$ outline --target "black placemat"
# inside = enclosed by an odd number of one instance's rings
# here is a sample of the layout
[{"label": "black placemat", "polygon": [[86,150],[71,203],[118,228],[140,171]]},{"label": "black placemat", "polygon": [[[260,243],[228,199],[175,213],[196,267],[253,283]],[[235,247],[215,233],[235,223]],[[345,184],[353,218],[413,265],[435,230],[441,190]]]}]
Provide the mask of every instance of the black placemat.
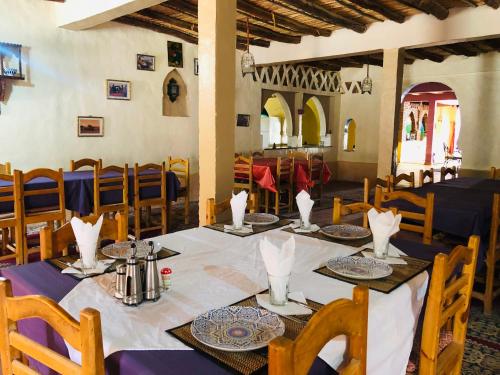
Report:
[{"label": "black placemat", "polygon": [[[393,273],[390,275],[384,278],[373,280],[360,280],[344,277],[333,272],[325,266],[319,268],[313,271],[325,276],[356,285],[365,285],[370,289],[385,293],[389,293],[428,268],[433,263],[429,261],[416,258],[404,256],[400,256],[409,264],[405,265],[396,265],[392,264],[390,265],[393,269]],[[363,257],[364,256],[360,253],[354,255]],[[370,249],[363,249],[363,251],[373,251]]]},{"label": "black placemat", "polygon": [[[194,338],[191,333],[191,322],[178,327],[165,331],[174,336],[188,346],[192,348],[218,364],[228,369],[233,373],[249,375],[252,374],[267,374],[267,365],[268,361],[267,352],[267,347],[252,351],[238,352],[231,352],[215,349],[205,345]],[[308,315],[295,315],[290,318],[279,316],[285,324],[285,331],[284,336],[291,339],[295,339],[305,326],[309,320],[323,305],[313,301],[307,300],[308,305],[313,309],[312,314]],[[238,302],[232,305],[259,307],[255,295],[244,300]]]},{"label": "black placemat", "polygon": [[308,237],[315,238],[326,241],[345,245],[355,247],[360,247],[365,245],[373,241],[372,234],[368,237],[360,239],[345,240],[337,239],[330,237],[325,235],[319,231],[310,233],[296,233],[293,229],[288,227],[281,230],[291,233]]},{"label": "black placemat", "polygon": [[246,237],[265,232],[271,230],[279,228],[289,224],[293,221],[292,220],[286,219],[280,219],[279,221],[273,224],[267,225],[252,225],[253,232],[249,233],[225,232],[224,231],[224,225],[229,225],[233,222],[218,223],[210,225],[207,225],[204,227],[214,230],[225,233],[234,235],[240,237]]},{"label": "black placemat", "polygon": [[[45,261],[60,271],[70,267],[64,263],[73,263],[79,259],[79,254],[73,254],[64,256],[47,260]],[[157,259],[160,260],[168,258],[180,254],[179,252],[163,247],[157,253]],[[123,264],[127,261],[123,259],[118,259],[108,267],[104,273],[108,273],[115,272],[117,267],[122,264]],[[78,280],[82,280],[86,278],[93,277],[101,275],[101,274],[88,275],[78,274],[65,274]],[[111,258],[105,257],[100,251],[96,254],[99,260],[108,260]]]}]

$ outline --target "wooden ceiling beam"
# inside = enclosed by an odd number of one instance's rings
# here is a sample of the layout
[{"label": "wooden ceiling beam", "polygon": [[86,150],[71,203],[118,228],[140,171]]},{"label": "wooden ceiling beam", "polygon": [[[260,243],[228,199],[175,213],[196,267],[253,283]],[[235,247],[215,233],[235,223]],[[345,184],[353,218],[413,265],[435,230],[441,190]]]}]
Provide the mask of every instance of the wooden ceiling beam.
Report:
[{"label": "wooden ceiling beam", "polygon": [[305,0],[275,0],[274,3],[288,9],[298,13],[307,15],[309,17],[328,23],[353,30],[359,33],[363,33],[367,30],[367,25],[348,17],[342,16],[318,4],[317,1]]},{"label": "wooden ceiling beam", "polygon": [[495,9],[498,9],[500,6],[500,0],[485,0],[485,4],[486,4],[491,7]]},{"label": "wooden ceiling beam", "polygon": [[356,5],[375,12],[381,15],[386,18],[398,23],[403,23],[405,20],[405,16],[402,14],[386,6],[382,5],[375,1],[369,0],[356,0]]},{"label": "wooden ceiling beam", "polygon": [[161,12],[154,11],[149,9],[145,9],[137,12],[137,14],[153,19],[156,19],[161,21],[178,27],[196,32],[198,32],[198,27],[197,23],[193,23],[173,17],[165,14]]},{"label": "wooden ceiling beam", "polygon": [[455,55],[461,55],[470,57],[479,55],[476,51],[471,50],[461,43],[462,44],[452,44],[443,46],[439,46],[439,50],[440,49],[448,53]]},{"label": "wooden ceiling beam", "polygon": [[160,25],[135,18],[132,16],[124,16],[114,20],[114,21],[125,24],[129,25],[143,28],[155,31],[161,33],[170,35],[175,36],[189,43],[198,44],[198,38],[188,33],[183,32],[177,29],[172,28]]},{"label": "wooden ceiling beam", "polygon": [[496,38],[498,39],[487,39],[480,41],[483,43],[484,43],[489,46],[495,50],[500,52],[500,38]]},{"label": "wooden ceiling beam", "polygon": [[437,18],[443,20],[447,18],[449,14],[449,10],[445,7],[437,0],[396,0],[399,2],[428,14],[431,14]]},{"label": "wooden ceiling beam", "polygon": [[302,65],[302,66],[314,68],[319,69],[326,71],[331,71],[335,72],[340,71],[341,67],[342,66],[334,66],[326,64],[324,64],[320,62],[303,62],[305,63],[300,63],[295,66],[299,66]]},{"label": "wooden ceiling beam", "polygon": [[337,3],[353,11],[360,16],[365,17],[377,22],[382,22],[385,20],[382,18],[380,18],[364,11],[364,7],[360,6],[359,1],[355,2],[356,6],[348,1],[344,0],[336,0]]},{"label": "wooden ceiling beam", "polygon": [[476,2],[472,0],[458,0],[462,3],[470,7],[476,7],[478,6]]},{"label": "wooden ceiling beam", "polygon": [[431,52],[427,51],[424,49],[412,49],[414,50],[409,50],[405,51],[407,56],[411,58],[418,59],[427,59],[436,62],[440,63],[440,62],[444,61],[445,57],[441,55]]},{"label": "wooden ceiling beam", "polygon": [[273,27],[275,26],[292,31],[297,33],[309,35],[329,37],[333,31],[330,30],[312,27],[302,23],[283,15],[271,12],[267,9],[260,7],[245,0],[237,0],[237,9],[239,13],[261,22],[269,25]]}]

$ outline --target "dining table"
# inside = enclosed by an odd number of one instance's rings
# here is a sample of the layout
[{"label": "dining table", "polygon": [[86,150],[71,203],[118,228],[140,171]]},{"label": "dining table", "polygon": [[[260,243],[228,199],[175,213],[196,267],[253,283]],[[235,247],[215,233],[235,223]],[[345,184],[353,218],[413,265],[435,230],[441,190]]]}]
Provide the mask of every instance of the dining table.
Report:
[{"label": "dining table", "polygon": [[[65,203],[66,209],[79,213],[83,216],[89,215],[93,211],[94,193],[94,170],[83,170],[79,171],[63,171]],[[59,205],[57,194],[24,197],[27,209],[55,206]],[[167,170],[166,175],[166,179],[167,201],[176,201],[180,186],[180,182],[175,173]],[[51,179],[43,177],[39,177],[30,181],[25,184],[25,190],[30,190],[52,188],[57,184]],[[122,201],[122,190],[112,190],[110,191],[101,192],[101,204],[110,204]],[[132,205],[134,198],[134,169],[129,167],[128,174],[128,196],[129,204]],[[147,198],[159,197],[160,193],[159,186],[150,186],[152,187],[141,188],[141,198]],[[13,208],[12,202],[0,202],[0,214],[5,213],[12,212]],[[121,175],[116,172],[109,172],[103,175],[105,177],[118,177]],[[8,186],[12,183],[0,179],[0,187]],[[157,173],[154,171],[145,171],[140,174]]]},{"label": "dining table", "polygon": [[[172,285],[157,302],[146,302],[136,307],[126,306],[112,296],[106,286],[113,278],[113,273],[79,280],[61,272],[48,262],[44,261],[0,270],[1,276],[11,280],[14,296],[38,294],[52,298],[77,319],[82,308],[91,307],[100,310],[106,371],[110,374],[226,374],[233,373],[218,362],[178,340],[165,331],[189,322],[210,309],[227,306],[264,291],[268,288],[267,273],[259,249],[261,240],[265,237],[279,247],[293,236],[295,243],[295,259],[290,282],[290,292],[302,292],[307,299],[323,305],[340,298],[352,298],[353,284],[325,276],[313,271],[333,257],[348,256],[359,253],[359,248],[291,233],[279,228],[245,237],[239,237],[205,227],[200,227],[155,237],[153,241],[166,248],[178,251],[179,255],[159,261],[159,266],[172,268]],[[369,297],[367,359],[367,374],[404,374],[412,345],[415,331],[427,289],[429,272],[424,270],[387,294],[370,289]],[[34,340],[78,362],[78,352],[66,345],[61,336],[41,320],[35,318],[19,322],[20,331]],[[342,363],[346,346],[345,336],[339,336],[325,345],[314,364],[310,374],[329,374]],[[426,251],[429,246],[403,240],[393,244],[408,255],[418,257],[425,253],[434,256]],[[43,374],[52,373],[38,362],[30,360],[30,364]]]},{"label": "dining table", "polygon": [[[274,193],[277,191],[276,186],[277,164],[277,158],[260,157],[253,159],[252,171],[254,181],[262,188]],[[315,185],[313,181],[319,179],[319,171],[315,170],[311,180],[309,170],[309,162],[306,160],[294,159],[294,181],[297,192],[311,188]],[[325,184],[331,179],[332,174],[326,162],[318,161],[313,162],[322,164],[322,183]]]}]

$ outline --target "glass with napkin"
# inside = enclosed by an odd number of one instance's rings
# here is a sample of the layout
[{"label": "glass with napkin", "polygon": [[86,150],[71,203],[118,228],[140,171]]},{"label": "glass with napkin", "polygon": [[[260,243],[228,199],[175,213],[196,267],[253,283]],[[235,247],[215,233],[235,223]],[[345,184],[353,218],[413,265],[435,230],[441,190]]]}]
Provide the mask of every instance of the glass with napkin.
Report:
[{"label": "glass with napkin", "polygon": [[245,211],[247,204],[248,193],[244,189],[236,195],[233,193],[230,203],[231,205],[233,223],[233,227],[235,230],[239,230],[243,228],[243,223],[244,219]]},{"label": "glass with napkin", "polygon": [[379,213],[373,208],[368,211],[368,219],[373,238],[373,246],[375,257],[383,259],[387,257],[389,246],[389,239],[391,236],[399,231],[399,225],[401,221],[401,214],[394,215],[392,211],[389,210],[385,212]]},{"label": "glass with napkin", "polygon": [[266,270],[268,274],[269,292],[269,302],[273,305],[284,306],[288,301],[288,294],[290,274],[295,260],[295,241],[293,237],[291,237],[279,248],[269,241],[269,239],[265,236],[260,242],[260,252],[265,264]]},{"label": "glass with napkin", "polygon": [[304,190],[303,190],[297,194],[296,198],[296,202],[300,213],[301,225],[301,229],[310,229],[311,225],[310,221],[311,211],[314,204],[314,200],[310,199],[310,195]]},{"label": "glass with napkin", "polygon": [[74,217],[71,220],[71,224],[76,240],[79,249],[81,261],[81,269],[95,269],[97,265],[97,260],[96,253],[98,240],[103,220],[103,215],[101,215],[95,225],[83,222],[80,218]]}]

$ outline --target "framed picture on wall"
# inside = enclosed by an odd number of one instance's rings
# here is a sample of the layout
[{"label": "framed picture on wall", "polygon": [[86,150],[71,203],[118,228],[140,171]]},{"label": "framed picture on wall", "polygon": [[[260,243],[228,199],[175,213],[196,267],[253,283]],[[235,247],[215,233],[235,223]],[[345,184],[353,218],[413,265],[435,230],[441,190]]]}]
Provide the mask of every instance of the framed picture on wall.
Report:
[{"label": "framed picture on wall", "polygon": [[78,137],[102,137],[104,134],[104,117],[84,116],[79,116],[77,122],[77,133]]},{"label": "framed picture on wall", "polygon": [[111,80],[109,79],[106,81],[107,99],[120,100],[131,100],[131,81]]},{"label": "framed picture on wall", "polygon": [[194,75],[199,75],[199,62],[198,58],[194,58]]},{"label": "framed picture on wall", "polygon": [[169,41],[167,42],[168,52],[168,66],[171,67],[183,68],[183,54],[182,43]]},{"label": "framed picture on wall", "polygon": [[155,56],[141,54],[137,54],[137,70],[154,71],[155,71]]},{"label": "framed picture on wall", "polygon": [[239,127],[249,127],[250,125],[250,115],[248,114],[238,114],[237,117],[237,121],[236,125]]}]

